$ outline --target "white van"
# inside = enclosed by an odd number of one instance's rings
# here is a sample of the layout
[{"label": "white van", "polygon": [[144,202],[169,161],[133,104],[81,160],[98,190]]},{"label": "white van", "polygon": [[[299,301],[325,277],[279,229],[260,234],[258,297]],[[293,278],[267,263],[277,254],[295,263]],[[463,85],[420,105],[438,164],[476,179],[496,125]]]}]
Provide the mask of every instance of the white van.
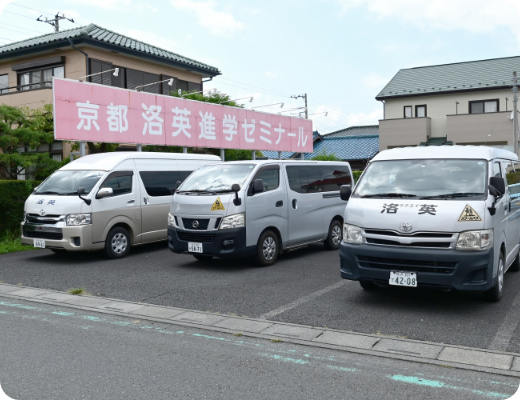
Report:
[{"label": "white van", "polygon": [[220,160],[218,156],[209,155],[141,152],[115,152],[84,156],[71,162],[54,173],[38,186],[25,202],[24,213],[24,220],[21,224],[21,240],[23,244],[49,249],[55,252],[104,249],[109,258],[120,258],[127,255],[131,246],[163,240],[167,238],[167,217],[172,195],[178,185],[178,181],[183,181],[190,173],[202,165]]},{"label": "white van", "polygon": [[344,162],[282,161],[269,160],[265,161],[246,161],[211,164],[200,168],[187,178],[173,196],[168,222],[168,246],[175,253],[189,252],[201,261],[217,257],[255,256],[260,265],[265,266],[273,264],[281,252],[317,242],[324,242],[327,249],[338,249],[341,242],[344,205],[340,198],[340,186],[351,183],[352,174],[349,164]]},{"label": "white van", "polygon": [[342,188],[341,198],[348,201],[345,212],[344,237],[340,250],[341,277],[359,281],[363,289],[374,289],[381,285],[407,286],[482,292],[488,300],[499,301],[502,295],[505,272],[509,269],[515,271],[520,269],[519,255],[520,241],[520,201],[515,192],[520,179],[520,165],[517,155],[509,151],[481,146],[440,146],[430,147],[398,148],[381,152],[370,162],[353,191],[348,187]]}]

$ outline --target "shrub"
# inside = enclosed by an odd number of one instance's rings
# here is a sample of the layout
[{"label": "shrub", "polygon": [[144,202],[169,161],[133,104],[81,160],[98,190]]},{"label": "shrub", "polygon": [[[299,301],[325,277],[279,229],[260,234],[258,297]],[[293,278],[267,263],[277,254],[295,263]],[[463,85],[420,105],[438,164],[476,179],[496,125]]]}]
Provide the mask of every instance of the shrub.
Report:
[{"label": "shrub", "polygon": [[354,182],[357,182],[363,171],[352,171],[353,176],[354,180]]},{"label": "shrub", "polygon": [[39,181],[6,180],[5,180],[0,180],[0,233],[9,230],[19,230],[19,225],[23,218],[24,203],[35,187],[39,185]]}]

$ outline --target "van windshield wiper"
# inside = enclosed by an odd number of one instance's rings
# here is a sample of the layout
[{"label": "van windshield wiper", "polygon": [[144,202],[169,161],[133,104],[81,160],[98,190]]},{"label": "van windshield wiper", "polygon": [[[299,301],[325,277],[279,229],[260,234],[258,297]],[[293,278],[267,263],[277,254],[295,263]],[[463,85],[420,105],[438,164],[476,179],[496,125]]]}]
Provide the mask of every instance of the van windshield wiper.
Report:
[{"label": "van windshield wiper", "polygon": [[216,193],[215,191],[201,190],[182,190],[184,191],[179,191],[176,193],[183,193],[190,194],[188,193],[203,194],[212,194]]},{"label": "van windshield wiper", "polygon": [[61,195],[63,194],[58,192],[52,191],[45,191],[41,192],[36,192],[33,194],[42,195]]},{"label": "van windshield wiper", "polygon": [[400,193],[381,193],[377,194],[372,194],[359,196],[362,198],[382,197],[398,197],[396,198],[403,197],[416,197],[418,196],[414,194]]},{"label": "van windshield wiper", "polygon": [[419,199],[428,199],[447,198],[468,197],[479,195],[483,195],[483,193],[448,193],[446,194],[440,194],[438,195],[424,196]]}]

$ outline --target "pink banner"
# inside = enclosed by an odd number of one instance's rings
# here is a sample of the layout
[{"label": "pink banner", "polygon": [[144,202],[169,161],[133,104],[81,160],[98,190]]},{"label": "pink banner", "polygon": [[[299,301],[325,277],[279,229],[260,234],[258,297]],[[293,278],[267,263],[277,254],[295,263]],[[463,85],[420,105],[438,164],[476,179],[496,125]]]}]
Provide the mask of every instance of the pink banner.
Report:
[{"label": "pink banner", "polygon": [[54,119],[55,139],[61,140],[168,145],[180,146],[302,152],[313,152],[312,133],[312,121],[233,107],[182,99],[169,96],[146,93],[65,79],[54,78],[53,88],[54,102]]}]

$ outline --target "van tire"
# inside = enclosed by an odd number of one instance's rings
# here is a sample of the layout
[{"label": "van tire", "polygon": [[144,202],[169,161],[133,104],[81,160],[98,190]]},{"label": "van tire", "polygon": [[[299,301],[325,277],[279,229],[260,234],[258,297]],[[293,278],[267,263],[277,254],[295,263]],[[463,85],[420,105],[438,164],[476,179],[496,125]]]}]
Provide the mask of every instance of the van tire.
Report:
[{"label": "van tire", "polygon": [[516,257],[515,259],[509,268],[508,271],[516,272],[520,271],[520,252]]},{"label": "van tire", "polygon": [[327,239],[324,242],[325,248],[328,250],[338,250],[340,247],[342,239],[342,228],[341,223],[337,220],[333,220],[329,227]]},{"label": "van tire", "polygon": [[374,282],[365,280],[359,280],[359,282],[362,288],[367,291],[371,291],[376,289],[379,287]]},{"label": "van tire", "polygon": [[104,251],[107,256],[112,259],[122,258],[128,255],[131,245],[131,241],[129,232],[125,228],[121,227],[116,227],[111,229],[106,239],[105,243],[105,247]]},{"label": "van tire", "polygon": [[267,230],[262,233],[258,241],[256,249],[256,264],[261,267],[270,266],[274,264],[277,259],[279,252],[279,242],[278,237],[272,230]]},{"label": "van tire", "polygon": [[213,256],[208,255],[192,254],[195,259],[199,261],[206,262],[210,261],[213,257]]},{"label": "van tire", "polygon": [[504,257],[502,253],[500,253],[499,260],[499,264],[497,274],[497,281],[493,287],[483,293],[484,299],[490,302],[498,302],[501,300],[502,296],[504,280],[504,268],[505,270],[504,261]]}]

